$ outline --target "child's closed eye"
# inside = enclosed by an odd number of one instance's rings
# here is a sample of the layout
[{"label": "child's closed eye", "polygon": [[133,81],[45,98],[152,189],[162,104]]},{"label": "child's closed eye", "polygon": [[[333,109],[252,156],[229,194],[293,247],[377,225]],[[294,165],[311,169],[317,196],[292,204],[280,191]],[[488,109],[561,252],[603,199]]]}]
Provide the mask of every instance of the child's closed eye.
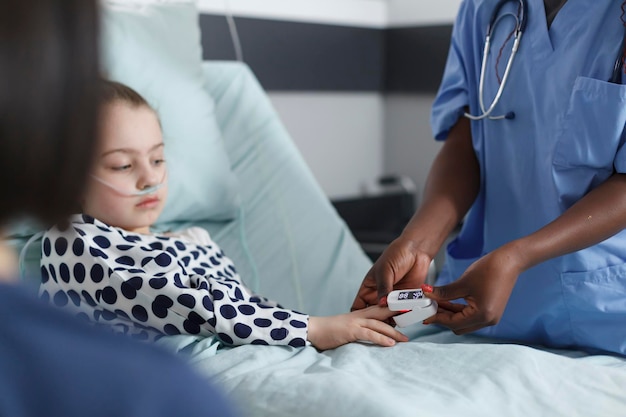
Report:
[{"label": "child's closed eye", "polygon": [[129,164],[124,165],[112,166],[111,169],[115,171],[124,171],[130,169],[132,166]]}]

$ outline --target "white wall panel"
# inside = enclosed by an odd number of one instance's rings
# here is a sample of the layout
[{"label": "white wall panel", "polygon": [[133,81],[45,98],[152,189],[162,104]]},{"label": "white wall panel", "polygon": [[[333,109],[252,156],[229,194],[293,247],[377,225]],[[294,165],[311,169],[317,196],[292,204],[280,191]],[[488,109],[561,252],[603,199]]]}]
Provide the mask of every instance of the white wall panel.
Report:
[{"label": "white wall panel", "polygon": [[199,0],[199,8],[203,13],[222,14],[229,10],[236,16],[317,23],[380,28],[391,26],[406,26],[443,24],[453,22],[462,0]]},{"label": "white wall panel", "polygon": [[324,191],[331,198],[347,197],[360,194],[365,184],[379,178],[383,172],[384,98],[378,93],[312,93],[308,92],[286,93],[270,92],[270,98],[292,138]]},{"label": "white wall panel", "polygon": [[385,172],[405,175],[409,176],[417,185],[419,200],[429,171],[436,155],[441,147],[441,143],[434,140],[430,124],[430,113],[434,95],[424,94],[411,94],[399,95],[388,95],[385,100],[385,126],[384,157],[383,168]]},{"label": "white wall panel", "polygon": [[221,14],[230,10],[236,16],[317,23],[348,25],[379,28],[385,27],[388,19],[388,10],[386,1],[382,0],[199,0],[200,11],[206,13]]},{"label": "white wall panel", "polygon": [[387,25],[393,27],[403,26],[430,25],[436,25],[450,23],[454,21],[462,0],[388,0],[388,16]]}]

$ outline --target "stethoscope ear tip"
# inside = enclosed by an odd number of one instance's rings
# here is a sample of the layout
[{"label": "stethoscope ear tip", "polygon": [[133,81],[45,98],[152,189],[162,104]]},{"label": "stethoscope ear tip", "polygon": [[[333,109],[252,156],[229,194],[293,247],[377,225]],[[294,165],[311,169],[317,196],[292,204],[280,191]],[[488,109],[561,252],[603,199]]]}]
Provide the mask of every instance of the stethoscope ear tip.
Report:
[{"label": "stethoscope ear tip", "polygon": [[511,111],[505,114],[505,119],[511,120],[515,119],[515,115],[516,116],[514,112]]}]

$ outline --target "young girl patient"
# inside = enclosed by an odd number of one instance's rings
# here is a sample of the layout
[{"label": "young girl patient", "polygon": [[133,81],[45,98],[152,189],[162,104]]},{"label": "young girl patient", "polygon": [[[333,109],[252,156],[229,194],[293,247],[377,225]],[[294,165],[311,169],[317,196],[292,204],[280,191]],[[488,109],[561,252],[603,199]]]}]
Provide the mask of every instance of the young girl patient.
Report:
[{"label": "young girl patient", "polygon": [[320,350],[333,348],[357,340],[369,341],[384,346],[391,346],[408,338],[384,322],[395,314],[387,309],[376,306],[350,313],[327,317],[314,317],[283,308],[263,297],[253,294],[243,284],[232,262],[203,228],[197,227],[168,235],[151,233],[150,226],[156,221],[164,206],[167,192],[167,176],[161,130],[157,114],[138,93],[123,84],[103,81],[104,101],[100,142],[88,188],[80,204],[84,213],[73,216],[67,229],[56,227],[44,234],[40,296],[59,306],[75,310],[79,316],[138,338],[154,340],[164,335],[188,334],[205,336],[216,334],[224,342],[231,345],[251,344],[303,346],[310,343]]}]

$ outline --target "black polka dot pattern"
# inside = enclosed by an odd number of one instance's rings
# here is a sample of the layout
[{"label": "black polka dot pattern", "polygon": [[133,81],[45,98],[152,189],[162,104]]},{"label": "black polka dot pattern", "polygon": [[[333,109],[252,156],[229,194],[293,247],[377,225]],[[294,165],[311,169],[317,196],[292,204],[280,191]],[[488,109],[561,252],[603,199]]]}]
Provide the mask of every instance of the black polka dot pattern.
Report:
[{"label": "black polka dot pattern", "polygon": [[140,235],[109,226],[89,216],[79,215],[72,218],[72,227],[64,231],[54,228],[47,232],[42,242],[42,259],[41,263],[42,283],[40,289],[41,298],[63,308],[72,310],[81,317],[142,340],[155,340],[165,335],[189,334],[206,336],[217,335],[224,343],[233,345],[248,344],[305,346],[309,316],[281,308],[278,304],[250,292],[242,283],[232,262],[202,228],[191,228],[176,237]]},{"label": "black polka dot pattern", "polygon": [[73,268],[73,276],[75,280],[79,283],[83,283],[85,279],[86,275],[85,266],[81,263],[76,263]]}]

